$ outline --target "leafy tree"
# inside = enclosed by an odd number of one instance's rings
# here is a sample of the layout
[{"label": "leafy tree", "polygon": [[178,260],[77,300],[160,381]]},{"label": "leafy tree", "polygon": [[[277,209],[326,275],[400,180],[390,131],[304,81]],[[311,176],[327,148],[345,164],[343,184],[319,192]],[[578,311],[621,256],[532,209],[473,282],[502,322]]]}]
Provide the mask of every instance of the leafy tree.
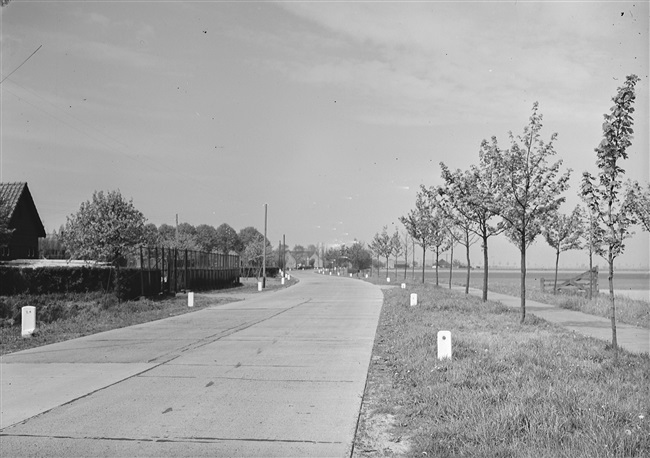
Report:
[{"label": "leafy tree", "polygon": [[210,253],[216,248],[217,244],[217,233],[216,229],[212,226],[207,224],[199,224],[195,229],[195,239],[197,246],[201,251]]},{"label": "leafy tree", "polygon": [[[444,225],[442,219],[436,217],[427,197],[427,190],[422,186],[420,190],[417,194],[415,209],[413,209],[405,216],[400,217],[400,222],[404,225],[407,232],[422,249],[422,283],[425,283],[426,250],[439,244],[444,232]],[[438,282],[438,276],[436,271],[436,282]],[[438,259],[436,259],[436,267],[438,263]]]},{"label": "leafy tree", "polygon": [[614,104],[609,113],[604,115],[603,132],[603,139],[595,151],[597,155],[596,164],[599,170],[597,179],[587,172],[583,173],[581,193],[594,214],[597,225],[593,235],[597,242],[596,252],[607,260],[609,269],[610,313],[612,332],[612,346],[615,352],[615,360],[618,356],[618,349],[616,331],[616,311],[614,295],[614,259],[624,252],[624,240],[631,235],[630,228],[635,221],[630,202],[626,202],[622,194],[623,186],[622,177],[625,172],[619,164],[621,160],[628,159],[627,148],[632,145],[633,105],[635,98],[635,86],[639,79],[636,75],[629,75],[622,87],[618,87],[617,94],[612,98]]},{"label": "leafy tree", "polygon": [[[449,233],[451,237],[449,245],[452,250],[452,258],[453,256],[453,246],[456,241],[466,248],[467,269],[466,274],[465,294],[469,294],[469,288],[471,273],[470,250],[471,245],[475,243],[478,227],[475,221],[473,212],[467,201],[466,180],[468,179],[470,184],[472,176],[464,174],[458,179],[452,181],[444,186],[440,186],[429,190],[431,197],[444,214],[449,223]],[[444,170],[444,164],[440,163],[443,168],[443,178],[445,177]],[[450,284],[451,282],[451,266],[450,264]]]},{"label": "leafy tree", "polygon": [[584,246],[588,252],[590,279],[590,288],[588,294],[588,299],[591,300],[593,295],[594,286],[593,263],[593,254],[595,251],[596,241],[594,235],[597,230],[597,223],[592,210],[587,206],[586,210],[581,210],[582,219],[581,224],[583,230],[581,234],[581,237],[584,242]]},{"label": "leafy tree", "polygon": [[394,265],[395,274],[395,278],[397,278],[397,268],[398,260],[399,256],[403,253],[403,248],[400,236],[397,228],[395,228],[395,232],[391,237],[392,253],[395,258]]},{"label": "leafy tree", "polygon": [[155,246],[159,244],[159,235],[157,227],[152,223],[146,224],[144,230],[145,236],[145,244],[149,246]]},{"label": "leafy tree", "polygon": [[646,183],[645,189],[640,185],[638,181],[628,183],[627,188],[625,201],[628,211],[634,216],[635,223],[640,224],[643,230],[650,232],[650,183]]},{"label": "leafy tree", "polygon": [[60,235],[62,241],[70,252],[73,258],[108,262],[118,266],[124,262],[124,257],[138,246],[145,243],[145,217],[140,211],[136,209],[131,201],[125,201],[119,191],[110,191],[105,194],[103,191],[93,193],[92,199],[81,204],[79,211],[75,214],[68,216],[64,231]]},{"label": "leafy tree", "polygon": [[240,236],[230,225],[223,223],[215,230],[214,237],[214,249],[215,249],[222,253],[227,254],[232,251],[238,252],[243,249],[243,243]]},{"label": "leafy tree", "polygon": [[392,239],[388,232],[387,226],[383,226],[381,234],[376,233],[374,237],[371,245],[372,249],[378,256],[386,259],[386,279],[389,275],[388,268],[389,259],[393,252],[393,248]]},{"label": "leafy tree", "polygon": [[352,266],[352,268],[358,272],[370,268],[372,261],[372,255],[370,251],[366,248],[364,243],[355,240],[355,242],[346,250],[346,254]]},{"label": "leafy tree", "polygon": [[296,244],[291,252],[295,259],[297,264],[306,265],[308,260],[309,255],[308,254],[305,249],[303,245]]},{"label": "leafy tree", "polygon": [[[403,279],[406,280],[408,264],[408,259],[410,254],[414,258],[414,250],[410,247],[409,242],[409,234],[405,231],[403,234],[404,238],[403,238],[402,242],[404,257],[404,275]],[[414,261],[414,259],[411,260]]]},{"label": "leafy tree", "polygon": [[442,161],[440,165],[442,170],[442,177],[445,181],[444,188],[458,204],[456,210],[465,218],[473,222],[468,228],[481,239],[483,254],[483,288],[482,301],[488,301],[488,277],[489,273],[488,246],[488,239],[503,232],[503,224],[493,224],[492,220],[496,217],[493,191],[496,180],[496,175],[486,162],[481,158],[478,166],[473,165],[466,171],[457,170],[452,173]]},{"label": "leafy tree", "polygon": [[555,249],[556,253],[554,287],[553,291],[555,295],[557,291],[557,281],[560,252],[582,248],[581,247],[580,239],[584,230],[582,224],[582,216],[580,207],[576,206],[570,215],[566,215],[556,211],[551,213],[544,226],[542,232],[548,244]]},{"label": "leafy tree", "polygon": [[558,208],[565,199],[559,196],[568,188],[570,170],[560,175],[561,160],[548,164],[548,159],[556,154],[553,143],[558,134],[552,134],[549,142],[545,142],[541,139],[542,115],[538,113],[538,104],[534,103],[531,117],[521,136],[516,137],[510,132],[510,147],[504,150],[499,148],[496,137],[492,137],[492,142],[483,141],[481,147],[481,159],[487,168],[493,173],[495,178],[493,199],[494,205],[493,212],[502,217],[506,233],[511,242],[517,246],[521,255],[521,323],[525,321],[526,277],[526,250],[540,233],[543,224],[550,213]]},{"label": "leafy tree", "polygon": [[[241,246],[242,250],[242,259],[246,259],[250,262],[256,262],[257,256],[256,254],[259,250],[260,260],[263,253],[264,245],[262,242],[264,237],[256,228],[249,226],[239,231],[239,238],[242,244]],[[266,244],[267,249],[272,246],[267,238],[265,245]]]},{"label": "leafy tree", "polygon": [[176,231],[175,227],[164,223],[158,227],[158,243],[162,245],[163,247],[168,248],[175,248],[175,243]]}]

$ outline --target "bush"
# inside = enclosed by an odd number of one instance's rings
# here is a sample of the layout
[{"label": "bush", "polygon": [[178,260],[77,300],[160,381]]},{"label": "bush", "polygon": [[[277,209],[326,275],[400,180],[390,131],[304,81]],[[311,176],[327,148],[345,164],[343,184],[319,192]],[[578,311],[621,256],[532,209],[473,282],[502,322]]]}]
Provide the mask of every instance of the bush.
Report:
[{"label": "bush", "polygon": [[140,296],[142,292],[142,286],[140,282],[140,270],[136,268],[124,268],[116,269],[107,267],[81,266],[23,268],[12,266],[0,266],[0,296],[12,296],[22,294],[38,295],[58,293],[84,293],[100,291],[113,292],[121,300],[133,299]]}]

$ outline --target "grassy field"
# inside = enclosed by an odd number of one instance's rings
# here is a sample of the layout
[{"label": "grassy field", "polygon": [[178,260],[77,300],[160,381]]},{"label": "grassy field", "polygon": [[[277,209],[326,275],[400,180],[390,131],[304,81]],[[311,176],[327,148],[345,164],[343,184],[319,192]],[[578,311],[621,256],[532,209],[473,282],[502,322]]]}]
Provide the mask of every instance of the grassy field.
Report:
[{"label": "grassy field", "polygon": [[[154,300],[148,299],[120,302],[111,294],[98,293],[74,294],[24,295],[0,297],[0,306],[4,316],[17,315],[17,319],[4,319],[0,328],[0,355],[49,344],[110,330],[152,321],[199,310],[206,307],[239,300],[235,297],[210,297],[206,294],[196,293],[193,308],[188,307],[186,293]],[[21,338],[20,308],[24,306],[35,306],[37,315],[37,331],[31,338]],[[257,292],[257,281],[245,279],[241,286],[213,291],[218,293],[231,292],[237,294]],[[266,291],[287,287],[296,282],[294,278],[282,286],[279,279],[267,279]]]},{"label": "grassy field", "polygon": [[[618,365],[614,365],[611,354],[602,342],[571,333],[531,316],[524,325],[518,324],[519,312],[491,302],[483,303],[479,299],[429,285],[414,285],[405,290],[395,288],[384,291],[385,298],[377,334],[354,452],[355,456],[417,456],[442,457],[457,456],[498,457],[650,457],[650,357],[621,352]],[[449,330],[452,334],[453,360],[438,361],[436,342],[438,330]],[[419,306],[408,307],[410,292],[418,292]]]}]

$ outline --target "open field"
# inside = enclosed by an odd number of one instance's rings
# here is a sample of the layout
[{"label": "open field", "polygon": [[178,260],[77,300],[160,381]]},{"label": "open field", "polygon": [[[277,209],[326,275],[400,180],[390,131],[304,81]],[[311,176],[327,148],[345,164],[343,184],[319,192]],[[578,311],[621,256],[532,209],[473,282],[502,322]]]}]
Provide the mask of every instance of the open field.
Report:
[{"label": "open field", "polygon": [[[650,295],[650,271],[625,271],[621,270],[614,273],[614,289],[621,292],[629,290],[637,291],[646,290]],[[520,274],[519,269],[499,269],[493,268],[489,270],[490,283],[494,282],[519,288]],[[540,290],[539,282],[541,277],[548,279],[554,279],[554,270],[538,270],[528,269],[526,283],[527,290]],[[477,288],[482,288],[483,270],[479,269],[471,269],[470,286]],[[465,284],[466,269],[454,268],[452,281],[456,284]],[[600,269],[599,274],[599,286],[601,290],[609,288],[608,283],[607,272]],[[583,272],[583,270],[561,270],[557,273],[559,279],[571,277]],[[439,273],[439,281],[442,286],[449,283],[449,270],[440,268]],[[422,277],[422,271],[416,268],[414,277],[411,268],[407,272],[406,279],[420,281]],[[404,270],[398,270],[396,276],[394,269],[389,269],[389,275],[392,280],[401,281],[404,277]],[[435,281],[435,269],[427,268],[425,272],[425,281]],[[384,279],[386,275],[385,269],[381,269],[379,277]],[[378,276],[375,270],[374,277]]]},{"label": "open field", "polygon": [[[518,311],[442,288],[419,284],[406,289],[392,288],[384,291],[385,298],[377,333],[354,453],[355,457],[404,455],[410,456],[591,457],[638,457],[650,455],[650,356],[620,352],[618,365],[614,364],[611,353],[602,342],[575,334],[533,317],[523,325],[518,324]],[[453,360],[438,361],[436,340],[438,330],[451,330]],[[419,306],[408,307],[410,292],[418,292]]]}]

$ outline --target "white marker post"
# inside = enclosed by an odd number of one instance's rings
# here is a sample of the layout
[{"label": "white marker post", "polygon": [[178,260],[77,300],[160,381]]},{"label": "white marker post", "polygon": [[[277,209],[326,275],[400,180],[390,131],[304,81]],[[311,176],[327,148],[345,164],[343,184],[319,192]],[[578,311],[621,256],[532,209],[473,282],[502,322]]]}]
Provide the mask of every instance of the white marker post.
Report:
[{"label": "white marker post", "polygon": [[283,276],[281,279],[281,285],[284,285],[285,283],[285,279]]},{"label": "white marker post", "polygon": [[367,279],[368,278],[368,274],[365,274],[365,278]]},{"label": "white marker post", "polygon": [[193,307],[194,305],[194,292],[188,292],[188,307]]},{"label": "white marker post", "polygon": [[451,335],[451,331],[439,331],[437,335],[438,357],[439,360],[445,359],[447,358],[452,359]]},{"label": "white marker post", "polygon": [[405,283],[401,283],[401,289],[406,289],[406,285]]},{"label": "white marker post", "polygon": [[390,277],[387,277],[386,279],[387,283],[390,283]]},{"label": "white marker post", "polygon": [[410,306],[416,306],[417,304],[417,294],[415,293],[411,293],[410,298]]},{"label": "white marker post", "polygon": [[260,281],[258,281],[258,292],[261,292],[262,290],[262,282]]},{"label": "white marker post", "polygon": [[36,326],[36,310],[34,306],[26,306],[21,309],[22,313],[21,317],[22,329],[21,335],[23,338],[30,337],[35,332]]}]

